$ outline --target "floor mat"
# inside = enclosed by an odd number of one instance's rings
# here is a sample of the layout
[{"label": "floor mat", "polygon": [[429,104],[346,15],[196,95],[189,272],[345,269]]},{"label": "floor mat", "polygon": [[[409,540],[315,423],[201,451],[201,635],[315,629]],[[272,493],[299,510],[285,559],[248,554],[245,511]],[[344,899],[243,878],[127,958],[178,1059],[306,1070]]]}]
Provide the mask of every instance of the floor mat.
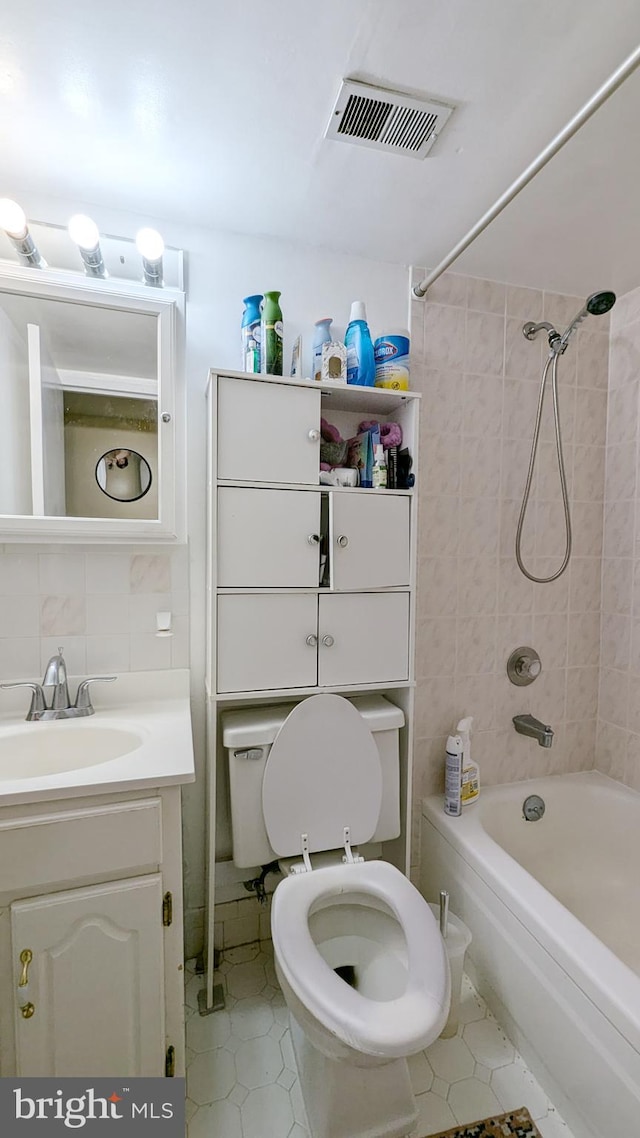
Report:
[{"label": "floor mat", "polygon": [[425,1138],[541,1138],[540,1133],[530,1116],[528,1110],[523,1107],[511,1112],[481,1120],[469,1125],[455,1127],[434,1135],[425,1136]]}]

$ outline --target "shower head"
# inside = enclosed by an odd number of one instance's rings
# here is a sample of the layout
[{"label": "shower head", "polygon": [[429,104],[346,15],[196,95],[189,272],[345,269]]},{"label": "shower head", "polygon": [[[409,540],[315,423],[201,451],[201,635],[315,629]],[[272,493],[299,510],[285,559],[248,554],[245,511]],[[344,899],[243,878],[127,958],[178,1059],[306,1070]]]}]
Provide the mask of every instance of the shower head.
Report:
[{"label": "shower head", "polygon": [[560,338],[558,346],[561,351],[565,349],[571,335],[575,329],[587,315],[602,315],[609,311],[613,306],[616,300],[615,292],[604,290],[590,295],[585,302],[584,306],[571,322],[563,334]]},{"label": "shower head", "polygon": [[612,308],[616,300],[616,294],[610,291],[603,291],[592,294],[587,300],[585,306],[589,314],[596,315],[604,314]]},{"label": "shower head", "polygon": [[523,327],[523,333],[527,339],[533,340],[539,331],[544,330],[548,333],[549,346],[552,354],[562,354],[566,349],[570,337],[578,325],[589,315],[602,315],[609,311],[615,303],[616,295],[611,291],[604,290],[590,295],[585,302],[584,306],[576,315],[562,335],[560,335],[555,327],[547,321],[542,321],[538,323],[530,322],[525,323]]}]

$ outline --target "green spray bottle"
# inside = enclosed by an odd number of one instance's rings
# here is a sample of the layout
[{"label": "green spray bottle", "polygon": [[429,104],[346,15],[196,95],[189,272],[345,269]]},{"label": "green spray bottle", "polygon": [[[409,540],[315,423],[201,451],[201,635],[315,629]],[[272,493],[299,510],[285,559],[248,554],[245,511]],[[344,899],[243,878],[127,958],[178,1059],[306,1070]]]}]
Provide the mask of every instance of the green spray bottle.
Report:
[{"label": "green spray bottle", "polygon": [[283,375],[283,319],[279,301],[281,293],[277,291],[266,291],[264,295],[264,301],[261,319],[263,373],[270,375]]}]

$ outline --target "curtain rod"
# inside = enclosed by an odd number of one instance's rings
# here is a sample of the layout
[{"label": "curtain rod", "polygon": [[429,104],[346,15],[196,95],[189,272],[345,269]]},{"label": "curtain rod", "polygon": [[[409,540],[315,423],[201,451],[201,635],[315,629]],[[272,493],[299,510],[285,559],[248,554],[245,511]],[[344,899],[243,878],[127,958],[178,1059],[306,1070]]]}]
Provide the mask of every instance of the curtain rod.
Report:
[{"label": "curtain rod", "polygon": [[415,297],[423,298],[429,288],[502,211],[582,126],[624,82],[640,64],[640,44],[584,105],[547,146],[457,244],[429,275],[415,285],[412,291]]}]

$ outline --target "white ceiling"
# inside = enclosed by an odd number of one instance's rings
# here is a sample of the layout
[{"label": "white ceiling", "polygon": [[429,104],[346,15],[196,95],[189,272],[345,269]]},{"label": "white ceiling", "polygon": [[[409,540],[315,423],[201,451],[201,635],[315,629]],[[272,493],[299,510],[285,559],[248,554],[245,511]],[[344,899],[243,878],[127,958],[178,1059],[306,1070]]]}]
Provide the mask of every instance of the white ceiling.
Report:
[{"label": "white ceiling", "polygon": [[[102,205],[225,229],[302,241],[400,263],[434,265],[518,175],[640,41],[639,0],[424,0],[275,0],[255,6],[220,0],[185,0],[178,6],[153,0],[22,0],[4,11],[0,36],[0,194],[18,195],[29,213],[29,191],[80,201]],[[612,99],[457,264],[458,270],[580,294],[610,286],[621,292],[640,283],[640,211],[637,206],[640,177],[640,71]],[[458,107],[430,155],[422,162],[323,139],[324,130],[343,76],[437,96]]]}]

